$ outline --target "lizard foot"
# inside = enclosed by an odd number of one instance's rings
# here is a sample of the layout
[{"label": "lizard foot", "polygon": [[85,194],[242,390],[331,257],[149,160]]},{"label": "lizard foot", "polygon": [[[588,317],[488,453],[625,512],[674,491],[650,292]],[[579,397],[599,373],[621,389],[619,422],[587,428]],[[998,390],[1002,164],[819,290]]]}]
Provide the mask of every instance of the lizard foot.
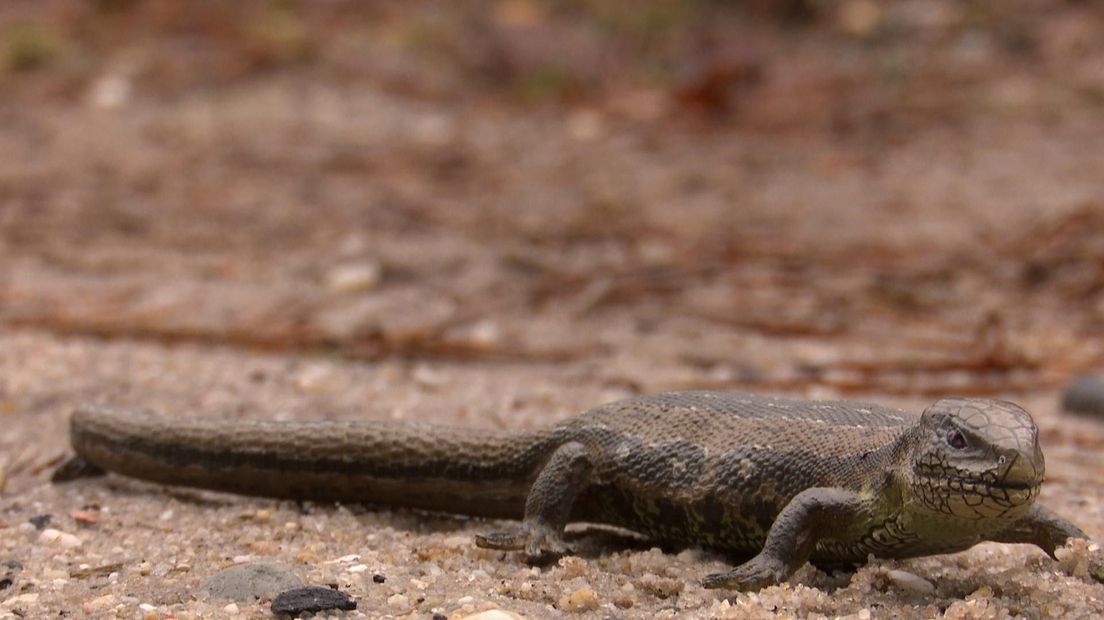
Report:
[{"label": "lizard foot", "polygon": [[781,583],[789,576],[783,561],[760,554],[747,562],[727,572],[707,575],[702,582],[703,587],[710,589],[724,588],[740,591],[755,591],[765,587]]},{"label": "lizard foot", "polygon": [[515,551],[524,550],[529,562],[541,562],[569,554],[573,551],[563,539],[562,534],[557,528],[539,524],[523,523],[515,528],[483,534],[475,536],[475,542],[478,547],[491,549]]}]

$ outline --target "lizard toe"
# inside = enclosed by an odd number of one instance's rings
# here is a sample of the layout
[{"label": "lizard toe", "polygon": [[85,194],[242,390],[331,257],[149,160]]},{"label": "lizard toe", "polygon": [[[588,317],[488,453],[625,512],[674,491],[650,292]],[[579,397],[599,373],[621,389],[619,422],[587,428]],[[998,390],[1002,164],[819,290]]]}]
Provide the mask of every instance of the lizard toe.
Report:
[{"label": "lizard toe", "polygon": [[524,551],[528,561],[532,563],[542,563],[571,553],[572,549],[564,540],[560,531],[556,528],[539,524],[523,523],[515,528],[476,535],[475,542],[478,547],[491,549],[511,551]]},{"label": "lizard toe", "polygon": [[702,581],[703,588],[712,589],[726,588],[744,592],[757,590],[783,582],[788,577],[784,562],[760,555],[747,562],[727,572],[707,575]]},{"label": "lizard toe", "polygon": [[528,534],[519,527],[515,530],[504,530],[484,533],[475,535],[475,543],[477,547],[489,549],[512,551],[522,550],[526,545]]}]

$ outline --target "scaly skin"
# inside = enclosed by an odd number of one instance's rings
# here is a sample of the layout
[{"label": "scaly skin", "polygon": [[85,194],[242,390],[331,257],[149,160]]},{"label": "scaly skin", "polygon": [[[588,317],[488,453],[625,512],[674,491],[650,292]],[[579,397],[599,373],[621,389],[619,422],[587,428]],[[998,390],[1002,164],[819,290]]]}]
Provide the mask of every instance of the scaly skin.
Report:
[{"label": "scaly skin", "polygon": [[993,400],[949,398],[936,402],[919,417],[899,410],[853,402],[785,400],[732,392],[677,392],[635,398],[604,405],[549,429],[511,433],[396,422],[277,422],[177,419],[102,407],[78,408],[71,421],[72,444],[80,457],[104,469],[152,481],[263,496],[376,503],[492,517],[523,519],[515,528],[478,537],[479,546],[524,551],[532,558],[569,551],[562,538],[564,525],[574,521],[605,523],[632,529],[659,542],[710,547],[753,558],[729,572],[706,577],[704,586],[750,590],[782,582],[807,561],[862,562],[869,556],[906,557],[960,551],[984,540],[1035,544],[1051,555],[1070,538],[1085,538],[1082,530],[1034,503],[1044,476],[1044,461],[1031,415],[1014,404]]}]

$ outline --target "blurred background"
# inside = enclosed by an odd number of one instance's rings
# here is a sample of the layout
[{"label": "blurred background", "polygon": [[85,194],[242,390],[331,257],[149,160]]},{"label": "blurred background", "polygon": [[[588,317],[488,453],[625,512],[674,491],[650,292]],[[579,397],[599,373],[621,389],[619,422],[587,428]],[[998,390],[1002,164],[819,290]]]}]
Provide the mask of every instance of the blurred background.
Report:
[{"label": "blurred background", "polygon": [[1071,0],[749,1],[510,0],[465,2],[36,0],[0,2],[0,321],[7,329],[139,341],[195,343],[366,360],[439,360],[449,363],[582,365],[589,379],[627,391],[715,387],[835,394],[1005,393],[1049,389],[1104,362],[1104,6]]}]

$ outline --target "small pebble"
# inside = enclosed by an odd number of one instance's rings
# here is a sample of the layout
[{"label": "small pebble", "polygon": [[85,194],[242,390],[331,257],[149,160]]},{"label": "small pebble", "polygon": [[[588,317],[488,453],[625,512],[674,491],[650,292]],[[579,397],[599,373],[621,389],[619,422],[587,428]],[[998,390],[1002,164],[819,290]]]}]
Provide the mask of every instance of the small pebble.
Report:
[{"label": "small pebble", "polygon": [[588,565],[584,559],[574,556],[566,556],[559,559],[558,563],[564,570],[563,579],[572,579],[586,574]]},{"label": "small pebble", "polygon": [[278,564],[262,563],[250,563],[230,567],[219,572],[207,579],[201,587],[213,597],[247,602],[272,596],[279,592],[299,587],[302,581],[288,568]]},{"label": "small pebble", "polygon": [[1075,378],[1063,392],[1061,405],[1064,410],[1075,413],[1104,417],[1104,377],[1092,375],[1083,375]]},{"label": "small pebble", "polygon": [[74,511],[69,514],[76,522],[82,525],[95,525],[98,521],[98,517],[95,513],[86,511]]},{"label": "small pebble", "polygon": [[98,612],[103,612],[117,603],[116,597],[110,594],[106,594],[84,602],[81,609],[87,614],[94,615]]},{"label": "small pebble", "polygon": [[560,598],[558,602],[558,607],[562,610],[571,613],[577,613],[596,609],[599,605],[599,600],[597,594],[593,589],[587,588],[580,588]]},{"label": "small pebble", "polygon": [[38,538],[39,542],[63,547],[69,549],[80,546],[82,542],[77,536],[51,528],[45,528]]},{"label": "small pebble", "polygon": [[373,582],[379,584],[385,583],[386,579],[385,575],[379,574],[374,574],[372,578]]},{"label": "small pebble", "polygon": [[348,595],[340,591],[325,587],[315,586],[309,586],[289,590],[281,593],[274,598],[270,610],[275,614],[287,614],[293,616],[297,616],[304,613],[316,613],[328,610],[353,610],[357,609],[357,603]]},{"label": "small pebble", "polygon": [[326,285],[332,291],[338,293],[359,293],[371,290],[379,284],[382,278],[382,268],[378,262],[364,261],[335,266],[326,275]]},{"label": "small pebble", "polygon": [[51,523],[52,519],[52,515],[48,514],[42,514],[29,518],[28,522],[32,524],[36,529],[41,531]]},{"label": "small pebble", "polygon": [[935,588],[933,584],[922,578],[912,573],[903,570],[895,569],[885,571],[885,578],[894,586],[901,590],[921,595],[929,595],[935,592]]},{"label": "small pebble", "polygon": [[388,606],[397,609],[403,609],[409,606],[409,599],[406,595],[400,594],[394,594],[387,599]]},{"label": "small pebble", "polygon": [[620,608],[625,609],[631,608],[635,603],[634,597],[629,592],[615,592],[612,597],[612,601],[614,605]]}]

